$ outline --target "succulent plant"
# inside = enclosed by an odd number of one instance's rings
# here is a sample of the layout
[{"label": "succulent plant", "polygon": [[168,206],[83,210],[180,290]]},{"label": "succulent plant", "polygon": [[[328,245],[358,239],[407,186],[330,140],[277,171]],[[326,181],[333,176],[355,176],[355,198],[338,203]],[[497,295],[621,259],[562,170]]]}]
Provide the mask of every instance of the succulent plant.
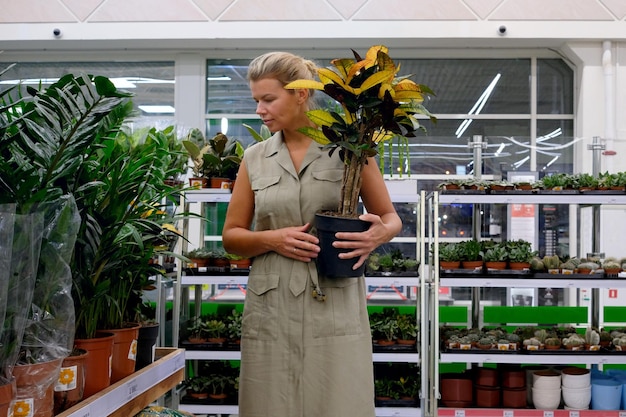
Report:
[{"label": "succulent plant", "polygon": [[600,336],[598,332],[594,329],[590,327],[586,329],[585,334],[585,343],[589,345],[598,345],[600,342]]},{"label": "succulent plant", "polygon": [[547,346],[560,346],[561,344],[561,339],[560,339],[557,337],[549,337],[545,339],[544,344]]}]

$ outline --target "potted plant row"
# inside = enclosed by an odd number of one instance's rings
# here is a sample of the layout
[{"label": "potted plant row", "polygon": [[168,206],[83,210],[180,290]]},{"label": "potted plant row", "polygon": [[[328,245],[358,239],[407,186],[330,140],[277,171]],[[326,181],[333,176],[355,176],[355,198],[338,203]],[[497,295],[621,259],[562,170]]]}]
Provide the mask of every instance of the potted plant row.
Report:
[{"label": "potted plant row", "polygon": [[418,328],[416,316],[413,314],[400,314],[396,308],[387,307],[379,312],[374,312],[370,314],[370,328],[372,335],[372,339],[375,351],[415,351]]},{"label": "potted plant row", "polygon": [[189,131],[186,139],[182,143],[187,151],[192,162],[193,177],[189,179],[191,188],[211,188],[216,189],[231,190],[240,164],[242,160],[244,149],[241,143],[237,140],[229,138],[221,132],[207,140],[200,129],[194,128]]},{"label": "potted plant row", "polygon": [[609,277],[613,278],[618,277],[623,268],[626,264],[626,259],[619,260],[612,257],[604,259],[592,258],[581,258],[571,257],[563,258],[556,255],[548,255],[541,258],[534,255],[530,267],[534,274],[569,275],[574,275],[584,277],[591,275],[595,277]]},{"label": "potted plant row", "polygon": [[188,260],[187,266],[193,270],[198,270],[198,272],[217,273],[248,273],[251,265],[252,259],[237,255],[228,253],[222,249],[213,250],[206,248],[198,248],[186,253],[185,256]]},{"label": "potted plant row", "polygon": [[181,345],[188,349],[209,349],[220,350],[227,349],[238,350],[241,337],[242,312],[234,308],[229,314],[225,315],[216,313],[197,317],[189,321],[181,333]]},{"label": "potted plant row", "polygon": [[374,252],[370,254],[366,263],[366,268],[365,272],[366,276],[418,276],[419,261],[414,258],[404,256],[400,250],[395,250],[393,251],[384,253]]},{"label": "potted plant row", "polygon": [[238,376],[239,370],[226,361],[204,361],[198,368],[197,375],[190,376],[182,382],[181,387],[185,389],[183,401],[186,403],[197,404],[235,404],[236,402],[238,387]]},{"label": "potted plant row", "polygon": [[416,407],[418,403],[420,384],[418,379],[419,375],[404,376],[406,377],[393,378],[385,377],[374,380],[375,396],[375,401],[376,407]]},{"label": "potted plant row", "polygon": [[597,192],[624,193],[626,186],[626,172],[618,172],[614,173],[604,172],[596,177],[587,173],[569,174],[557,173],[544,177],[540,180],[529,182],[515,182],[504,180],[483,180],[472,178],[448,180],[443,182],[438,185],[439,190],[444,193],[571,193],[584,193]]},{"label": "potted plant row", "polygon": [[517,240],[496,242],[492,240],[485,240],[481,241],[471,240],[456,242],[444,242],[439,245],[439,267],[444,271],[462,270],[474,273],[498,272],[504,270],[511,270],[520,271],[525,273],[529,271],[531,259],[537,254],[532,249],[531,243],[521,239]]}]

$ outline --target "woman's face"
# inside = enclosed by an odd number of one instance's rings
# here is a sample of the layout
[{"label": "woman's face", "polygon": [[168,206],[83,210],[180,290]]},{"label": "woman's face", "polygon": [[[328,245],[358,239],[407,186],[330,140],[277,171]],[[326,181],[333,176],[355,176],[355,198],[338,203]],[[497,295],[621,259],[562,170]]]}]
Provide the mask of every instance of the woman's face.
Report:
[{"label": "woman's face", "polygon": [[306,101],[303,97],[304,90],[286,90],[278,80],[271,78],[266,78],[250,82],[250,86],[253,98],[257,103],[256,113],[260,116],[264,123],[272,133],[282,130],[287,130],[296,129],[303,126],[306,122],[306,118],[303,106]]}]

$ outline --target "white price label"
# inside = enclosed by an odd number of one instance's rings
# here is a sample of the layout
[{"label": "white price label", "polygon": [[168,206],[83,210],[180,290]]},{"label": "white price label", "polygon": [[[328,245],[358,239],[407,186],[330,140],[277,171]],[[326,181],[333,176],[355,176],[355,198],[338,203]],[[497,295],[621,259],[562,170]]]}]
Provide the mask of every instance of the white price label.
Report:
[{"label": "white price label", "polygon": [[137,395],[139,390],[138,387],[138,383],[135,381],[128,383],[127,388],[127,397],[129,400],[133,398]]},{"label": "white price label", "polygon": [[543,417],[554,417],[554,412],[552,411],[544,411],[543,413]]},{"label": "white price label", "polygon": [[504,410],[503,413],[503,417],[514,417],[514,411],[512,410]]},{"label": "white price label", "polygon": [[626,417],[626,411],[620,411],[618,417]]},{"label": "white price label", "polygon": [[569,417],[580,417],[580,415],[579,411],[570,411],[569,413]]},{"label": "white price label", "polygon": [[455,410],[455,417],[465,417],[465,410]]}]

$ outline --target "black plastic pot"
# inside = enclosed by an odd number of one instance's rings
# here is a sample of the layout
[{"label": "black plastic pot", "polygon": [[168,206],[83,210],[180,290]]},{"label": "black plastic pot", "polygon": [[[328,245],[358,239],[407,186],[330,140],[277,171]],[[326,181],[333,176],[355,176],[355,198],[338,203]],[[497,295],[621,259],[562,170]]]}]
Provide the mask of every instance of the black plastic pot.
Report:
[{"label": "black plastic pot", "polygon": [[316,226],[320,243],[320,252],[316,261],[319,274],[329,278],[340,278],[359,277],[364,274],[365,264],[353,271],[353,267],[359,258],[354,258],[345,260],[338,257],[339,253],[348,252],[351,250],[344,249],[340,249],[333,247],[332,243],[336,240],[335,233],[340,232],[360,232],[365,231],[370,227],[371,223],[354,218],[348,218],[318,213],[316,215]]},{"label": "black plastic pot", "polygon": [[159,324],[153,324],[147,325],[143,324],[138,330],[137,349],[136,362],[135,369],[138,370],[150,364],[154,361],[154,349],[156,345],[159,333]]}]

